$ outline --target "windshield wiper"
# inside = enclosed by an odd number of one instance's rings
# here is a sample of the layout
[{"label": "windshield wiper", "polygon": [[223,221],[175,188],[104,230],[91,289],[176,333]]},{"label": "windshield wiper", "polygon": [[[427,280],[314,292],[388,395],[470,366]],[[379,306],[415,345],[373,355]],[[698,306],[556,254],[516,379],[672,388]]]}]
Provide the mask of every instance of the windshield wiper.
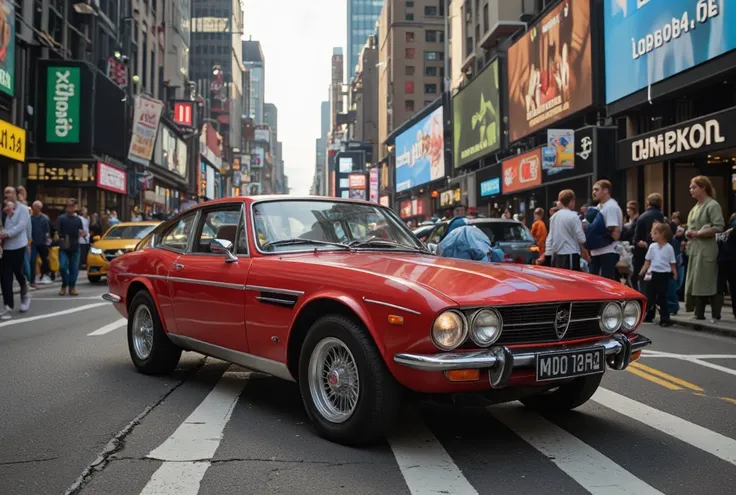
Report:
[{"label": "windshield wiper", "polygon": [[407,246],[391,241],[374,238],[364,240],[355,240],[350,242],[347,246],[354,247],[368,247],[372,246],[381,247],[389,247],[402,249],[407,250],[426,252],[423,248],[412,246]]},{"label": "windshield wiper", "polygon": [[337,243],[325,241],[305,239],[295,238],[289,239],[278,240],[266,243],[261,247],[265,250],[277,246],[283,246],[305,244],[311,244],[326,245],[331,246],[338,247],[349,250],[351,249],[348,245]]}]

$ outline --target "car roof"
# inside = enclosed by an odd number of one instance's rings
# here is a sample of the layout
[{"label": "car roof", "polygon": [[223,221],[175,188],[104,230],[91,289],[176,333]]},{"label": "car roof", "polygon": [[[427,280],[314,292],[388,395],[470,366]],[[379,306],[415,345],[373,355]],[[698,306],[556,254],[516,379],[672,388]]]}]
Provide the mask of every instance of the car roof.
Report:
[{"label": "car roof", "polygon": [[383,205],[365,200],[333,197],[321,196],[309,196],[311,195],[300,196],[281,194],[274,194],[270,195],[246,196],[235,196],[210,200],[202,203],[198,203],[194,208],[212,205],[220,203],[227,203],[237,201],[243,201],[248,204],[269,201],[319,201],[328,202],[351,203],[381,207],[386,208]]},{"label": "car roof", "polygon": [[120,222],[116,224],[110,226],[110,228],[117,227],[141,226],[156,226],[162,223],[162,221],[142,221],[134,222]]},{"label": "car roof", "polygon": [[472,224],[481,223],[514,223],[518,224],[523,225],[523,223],[519,221],[514,219],[494,218],[471,218],[473,219],[468,218],[468,223]]}]

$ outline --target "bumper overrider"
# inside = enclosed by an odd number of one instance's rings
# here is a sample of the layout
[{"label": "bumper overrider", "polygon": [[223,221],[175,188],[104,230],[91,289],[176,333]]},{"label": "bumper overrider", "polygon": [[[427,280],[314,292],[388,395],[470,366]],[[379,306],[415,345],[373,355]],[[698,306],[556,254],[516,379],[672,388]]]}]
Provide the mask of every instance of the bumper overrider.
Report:
[{"label": "bumper overrider", "polygon": [[618,333],[607,338],[589,343],[568,345],[562,344],[541,348],[509,348],[505,346],[493,346],[487,349],[465,352],[445,352],[433,354],[415,354],[403,353],[394,355],[394,360],[397,364],[422,371],[446,371],[464,369],[488,369],[491,385],[495,388],[501,388],[507,385],[513,371],[523,369],[535,369],[538,356],[563,351],[578,351],[595,350],[603,347],[606,364],[614,370],[623,370],[629,365],[633,353],[653,344],[650,339],[639,334],[628,337]]}]

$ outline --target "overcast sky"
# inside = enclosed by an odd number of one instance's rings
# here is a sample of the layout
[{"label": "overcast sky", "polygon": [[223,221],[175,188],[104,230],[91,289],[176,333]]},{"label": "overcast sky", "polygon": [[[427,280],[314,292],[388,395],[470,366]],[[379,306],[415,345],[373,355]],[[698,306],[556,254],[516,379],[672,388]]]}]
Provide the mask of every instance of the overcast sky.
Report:
[{"label": "overcast sky", "polygon": [[320,132],[320,103],[328,98],[331,58],[334,47],[344,47],[346,40],[346,0],[245,0],[245,32],[261,42],[265,60],[266,102],[275,104],[278,109],[278,138],[283,144],[283,156],[292,194],[307,195],[312,184],[315,164],[315,142]]}]

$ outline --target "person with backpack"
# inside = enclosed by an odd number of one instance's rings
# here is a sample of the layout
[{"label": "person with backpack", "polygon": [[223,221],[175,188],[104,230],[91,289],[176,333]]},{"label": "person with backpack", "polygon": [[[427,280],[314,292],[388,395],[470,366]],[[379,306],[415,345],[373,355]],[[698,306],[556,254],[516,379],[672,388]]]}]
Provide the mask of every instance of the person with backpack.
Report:
[{"label": "person with backpack", "polygon": [[616,281],[620,280],[616,267],[619,257],[616,249],[623,225],[623,213],[617,201],[611,197],[612,183],[607,180],[598,180],[593,187],[593,199],[598,201],[598,208],[589,208],[585,215],[588,220],[588,227],[586,231],[586,246],[590,251],[591,260],[590,265],[590,273]]}]

